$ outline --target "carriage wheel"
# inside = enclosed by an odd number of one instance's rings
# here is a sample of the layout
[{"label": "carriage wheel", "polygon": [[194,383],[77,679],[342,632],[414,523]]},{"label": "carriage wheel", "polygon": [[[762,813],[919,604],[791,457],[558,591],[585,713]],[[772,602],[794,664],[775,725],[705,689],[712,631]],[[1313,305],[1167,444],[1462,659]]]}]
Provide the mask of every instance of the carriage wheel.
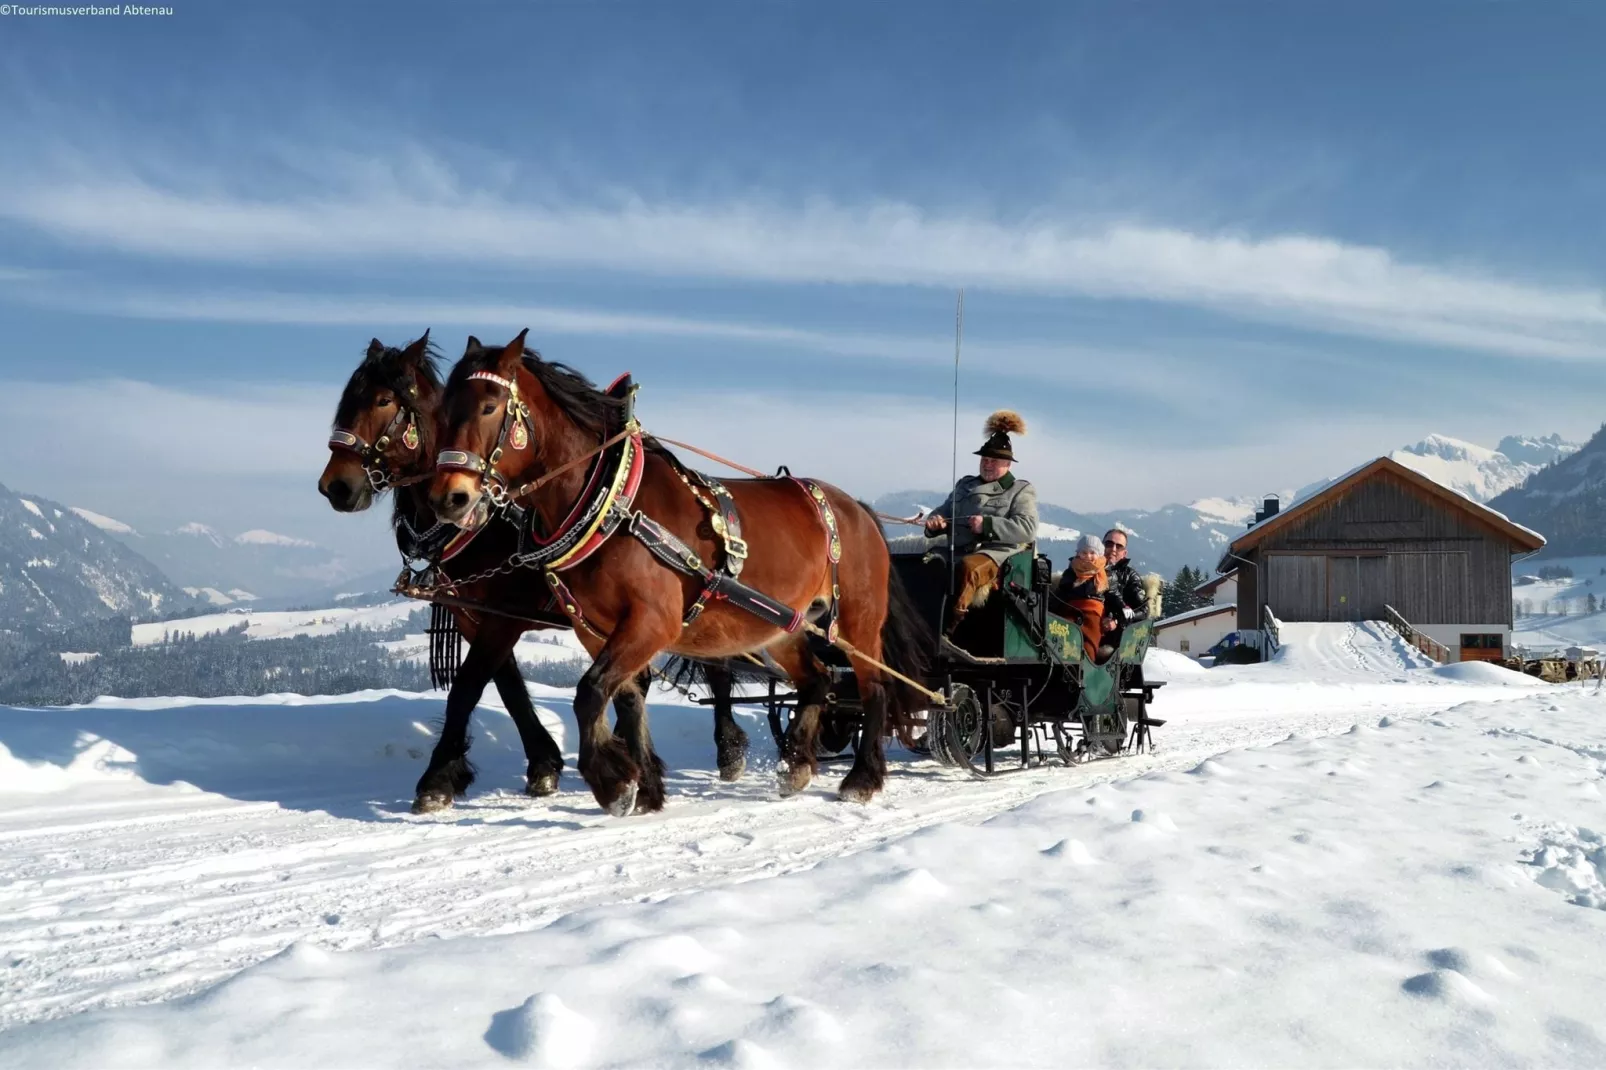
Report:
[{"label": "carriage wheel", "polygon": [[968,766],[985,745],[985,730],[981,705],[973,690],[964,684],[955,685],[948,706],[934,707],[928,712],[928,737],[932,755],[944,765]]}]

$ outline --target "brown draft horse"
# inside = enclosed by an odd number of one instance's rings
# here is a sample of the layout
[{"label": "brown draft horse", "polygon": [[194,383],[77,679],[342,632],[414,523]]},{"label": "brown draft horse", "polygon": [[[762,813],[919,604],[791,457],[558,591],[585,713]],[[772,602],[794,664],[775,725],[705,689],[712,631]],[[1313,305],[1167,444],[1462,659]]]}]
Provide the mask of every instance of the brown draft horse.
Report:
[{"label": "brown draft horse", "polygon": [[[398,481],[394,496],[392,523],[401,553],[412,555],[437,525],[422,479],[432,472],[439,435],[443,385],[438,368],[439,355],[425,335],[403,348],[386,347],[376,338],[345,387],[336,411],[330,458],[318,482],[320,492],[338,512],[357,512],[369,507],[378,493]],[[475,707],[486,683],[493,681],[519,733],[527,758],[527,795],[539,797],[556,793],[563,762],[561,750],[537,716],[511,649],[529,625],[512,619],[454,609],[452,613],[462,633],[470,640],[470,651],[452,684],[447,703]],[[420,781],[413,809],[419,813],[449,805],[472,784],[476,772],[467,757],[466,713],[461,753]],[[502,524],[482,534],[449,566],[452,573],[463,577],[493,565],[511,550],[513,533]],[[485,656],[485,648],[504,651],[500,660]]]},{"label": "brown draft horse", "polygon": [[[662,651],[709,660],[765,650],[792,679],[802,697],[788,736],[780,776],[783,795],[806,788],[817,769],[816,739],[830,679],[803,631],[786,632],[722,600],[713,600],[689,627],[682,619],[702,591],[702,582],[667,567],[623,528],[560,576],[578,616],[577,635],[595,661],[578,686],[574,706],[579,728],[579,769],[600,804],[615,816],[663,807],[662,763],[652,748],[642,690],[649,664]],[[624,406],[567,366],[546,361],[524,345],[525,331],[506,347],[483,347],[472,337],[446,389],[444,449],[486,459],[490,467],[474,471],[438,466],[428,495],[437,515],[453,523],[472,523],[490,480],[502,488],[555,474],[521,501],[549,533],[569,516],[588,486],[586,456],[597,453]],[[801,483],[790,478],[729,480],[749,551],[740,581],[802,613],[824,615],[833,596],[828,530],[819,508]],[[841,637],[861,653],[918,678],[919,644],[906,639],[918,620],[891,571],[887,544],[872,511],[834,487],[818,484],[835,515],[840,541],[838,620]],[[925,704],[910,688],[890,684],[878,666],[856,656],[852,661],[864,711],[863,739],[852,768],[840,786],[841,798],[864,803],[883,788],[885,775],[884,736],[889,722]],[[722,549],[708,517],[678,473],[666,450],[648,439],[634,509],[667,529],[711,565]],[[527,568],[493,580],[510,604],[526,603],[547,593],[542,571]],[[614,701],[619,736],[610,731],[603,712]]]},{"label": "brown draft horse", "polygon": [[[392,523],[403,555],[418,553],[438,523],[423,483],[432,472],[441,430],[443,383],[438,368],[439,354],[426,335],[402,348],[386,347],[376,339],[346,385],[335,416],[331,456],[319,480],[319,491],[338,512],[356,512],[369,508],[377,494],[396,483]],[[490,656],[474,648],[507,649],[508,653],[489,673],[518,731],[527,757],[527,794],[537,798],[556,793],[563,760],[560,748],[538,719],[511,649],[529,625],[504,616],[450,610],[462,633],[471,640],[469,655],[456,675],[447,700],[449,722],[455,709],[460,730],[450,738],[444,733],[417,788],[414,810],[421,813],[449,806],[473,783],[474,769],[468,758],[467,718],[483,693]],[[495,523],[446,566],[447,573],[465,577],[501,563],[516,547],[516,533],[505,523]],[[727,701],[716,704],[714,731],[721,779],[737,781],[745,768],[749,740]],[[716,694],[730,694],[729,675],[710,665],[701,670]],[[466,587],[460,592],[467,600],[482,600],[484,589]]]}]

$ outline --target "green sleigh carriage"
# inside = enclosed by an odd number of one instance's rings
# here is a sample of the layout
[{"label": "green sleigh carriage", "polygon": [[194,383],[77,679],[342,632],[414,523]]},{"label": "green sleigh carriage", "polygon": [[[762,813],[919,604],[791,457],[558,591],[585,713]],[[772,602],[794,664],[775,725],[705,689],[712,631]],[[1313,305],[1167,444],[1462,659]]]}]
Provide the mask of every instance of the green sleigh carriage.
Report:
[{"label": "green sleigh carriage", "polygon": [[[891,564],[937,638],[928,660],[927,685],[944,693],[948,702],[927,709],[925,728],[912,736],[915,747],[947,765],[968,767],[981,774],[1002,773],[1058,760],[1068,765],[1149,748],[1151,729],[1165,723],[1150,716],[1150,705],[1163,682],[1145,680],[1143,662],[1152,638],[1153,620],[1146,619],[1123,627],[1114,653],[1100,663],[1087,657],[1078,623],[1049,612],[1049,595],[1054,579],[1049,558],[1027,549],[1008,558],[1000,568],[998,586],[984,604],[969,611],[952,637],[942,635],[950,594],[941,569],[931,566],[923,553],[893,553]],[[854,745],[861,718],[851,671],[843,660],[836,668],[831,707],[822,715],[821,752],[826,758]],[[795,695],[780,692],[772,681],[768,695],[755,700],[768,706],[770,727],[779,742],[795,704]]]}]

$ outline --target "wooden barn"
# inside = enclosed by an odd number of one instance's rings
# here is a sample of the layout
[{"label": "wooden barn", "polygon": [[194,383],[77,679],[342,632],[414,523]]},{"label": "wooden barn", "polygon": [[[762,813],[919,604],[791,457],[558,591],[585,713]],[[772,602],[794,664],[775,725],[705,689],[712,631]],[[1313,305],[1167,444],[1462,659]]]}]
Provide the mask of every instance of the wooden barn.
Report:
[{"label": "wooden barn", "polygon": [[1384,456],[1358,469],[1282,512],[1273,505],[1225,553],[1217,570],[1237,569],[1237,624],[1242,634],[1260,633],[1266,626],[1265,607],[1280,621],[1387,621],[1421,636],[1440,660],[1500,658],[1508,645],[1512,621],[1511,568],[1513,556],[1537,552],[1546,542],[1540,535]]}]

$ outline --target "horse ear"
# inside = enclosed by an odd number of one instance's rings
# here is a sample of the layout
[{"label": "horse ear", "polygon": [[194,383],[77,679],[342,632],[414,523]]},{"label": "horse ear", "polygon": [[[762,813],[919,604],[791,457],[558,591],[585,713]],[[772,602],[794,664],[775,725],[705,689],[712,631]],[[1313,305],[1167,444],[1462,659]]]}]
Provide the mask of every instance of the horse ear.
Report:
[{"label": "horse ear", "polygon": [[385,349],[384,345],[378,338],[372,338],[366,353],[366,360],[371,361],[378,359],[383,353]]},{"label": "horse ear", "polygon": [[505,374],[516,372],[523,359],[525,348],[525,340],[528,333],[527,327],[504,349],[500,362]]},{"label": "horse ear", "polygon": [[422,336],[407,346],[404,352],[404,356],[411,361],[416,362],[422,359],[426,353],[429,343],[429,331],[427,328]]},{"label": "horse ear", "polygon": [[482,350],[484,348],[482,344],[476,336],[470,335],[467,339],[465,352]]}]

